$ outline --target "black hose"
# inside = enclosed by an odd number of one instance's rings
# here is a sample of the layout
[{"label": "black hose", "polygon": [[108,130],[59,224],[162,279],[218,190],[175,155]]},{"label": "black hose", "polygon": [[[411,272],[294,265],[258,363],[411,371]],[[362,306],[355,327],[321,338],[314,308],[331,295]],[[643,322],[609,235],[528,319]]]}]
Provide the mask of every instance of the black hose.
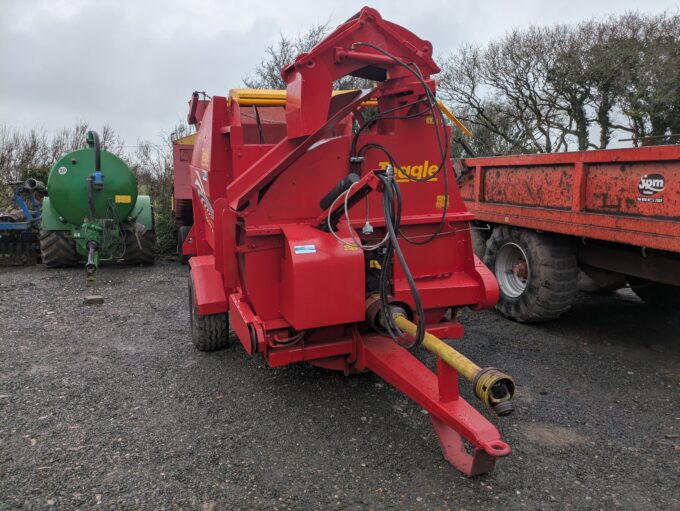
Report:
[{"label": "black hose", "polygon": [[95,153],[95,170],[101,171],[101,151],[100,140],[97,132],[93,131],[88,131],[86,137],[89,141],[91,138]]},{"label": "black hose", "polygon": [[[392,339],[400,345],[409,349],[422,343],[426,330],[424,311],[419,292],[399,244],[398,235],[401,219],[401,195],[398,185],[392,176],[382,174],[378,175],[384,185],[383,196],[383,208],[389,239],[386,250],[383,269],[380,276],[379,292],[381,303],[381,312],[383,320],[383,325]],[[392,262],[392,253],[397,256],[409,286],[413,300],[417,322],[417,328],[415,338],[409,340],[394,322],[389,302],[389,278]]]}]

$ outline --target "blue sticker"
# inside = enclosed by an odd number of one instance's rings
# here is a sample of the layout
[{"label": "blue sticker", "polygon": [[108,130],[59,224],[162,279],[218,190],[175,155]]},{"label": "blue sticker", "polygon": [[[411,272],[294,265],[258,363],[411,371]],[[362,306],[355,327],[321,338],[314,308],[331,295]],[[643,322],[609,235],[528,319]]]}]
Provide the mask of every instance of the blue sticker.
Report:
[{"label": "blue sticker", "polygon": [[304,245],[296,246],[295,245],[294,250],[296,254],[302,254],[315,253],[316,249],[315,245],[311,244],[313,245]]}]

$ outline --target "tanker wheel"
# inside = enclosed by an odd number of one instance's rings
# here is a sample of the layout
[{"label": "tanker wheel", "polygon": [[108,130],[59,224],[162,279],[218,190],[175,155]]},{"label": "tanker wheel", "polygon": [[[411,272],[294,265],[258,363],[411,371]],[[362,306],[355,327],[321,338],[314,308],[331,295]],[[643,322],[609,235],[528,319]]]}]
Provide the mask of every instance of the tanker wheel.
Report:
[{"label": "tanker wheel", "polygon": [[73,240],[66,231],[49,231],[41,230],[39,235],[40,255],[43,263],[49,268],[71,267],[79,265],[79,257],[77,253],[75,244]]},{"label": "tanker wheel", "polygon": [[178,239],[177,250],[178,258],[181,264],[187,264],[191,256],[189,255],[184,255],[182,252],[182,248],[183,244],[187,237],[191,229],[191,226],[180,226],[178,230]]},{"label": "tanker wheel", "polygon": [[229,326],[227,313],[223,313],[207,315],[199,315],[198,308],[195,298],[194,287],[191,277],[189,275],[188,283],[190,314],[190,320],[192,340],[197,350],[207,352],[219,350],[224,348],[228,345],[229,339]]},{"label": "tanker wheel", "polygon": [[673,310],[678,310],[680,307],[680,287],[671,285],[654,282],[639,278],[631,277],[629,283],[634,293],[646,303],[657,308],[668,311]]},{"label": "tanker wheel", "polygon": [[150,230],[142,231],[126,231],[124,237],[125,251],[125,255],[124,259],[127,264],[134,265],[151,265],[155,263],[156,244],[154,231]]},{"label": "tanker wheel", "polygon": [[550,320],[558,317],[570,308],[577,294],[578,267],[575,247],[567,239],[540,234],[528,230],[501,226],[495,228],[487,243],[484,262],[494,273],[499,284],[500,296],[496,309],[505,316],[519,322],[534,322]]}]

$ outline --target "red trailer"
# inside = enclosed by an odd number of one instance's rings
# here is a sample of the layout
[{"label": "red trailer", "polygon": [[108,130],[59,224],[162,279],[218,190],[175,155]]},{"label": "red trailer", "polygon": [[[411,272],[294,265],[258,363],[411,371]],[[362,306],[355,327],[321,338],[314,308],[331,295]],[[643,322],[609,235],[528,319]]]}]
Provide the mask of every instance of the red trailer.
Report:
[{"label": "red trailer", "polygon": [[178,238],[177,251],[181,261],[186,263],[188,256],[182,254],[182,247],[193,223],[192,194],[192,185],[190,177],[190,165],[193,153],[193,147],[196,135],[192,134],[175,140],[173,140],[173,193],[172,200],[173,212],[175,219],[175,224],[178,229]]},{"label": "red trailer", "polygon": [[680,301],[680,145],[467,159],[462,166],[462,175],[458,178],[462,197],[468,208],[477,217],[476,253],[497,276],[501,293],[497,308],[503,315],[519,321],[539,321],[555,318],[569,309],[579,288],[589,291],[608,291],[628,285],[645,301],[658,306],[678,308]]},{"label": "red trailer", "polygon": [[[246,353],[263,357],[272,368],[303,361],[347,374],[371,370],[428,410],[446,458],[468,476],[490,471],[496,459],[511,452],[494,426],[458,394],[458,373],[472,382],[475,395],[500,416],[512,411],[513,379],[494,368],[479,368],[437,337],[456,339],[463,337],[463,326],[455,319],[458,307],[493,307],[499,294],[493,275],[473,254],[469,225],[473,218],[460,199],[448,154],[449,128],[435,98],[437,68],[430,43],[382,17],[374,10],[366,7],[281,71],[287,91],[232,91],[228,97],[215,96],[208,102],[192,97],[190,123],[199,125],[190,168],[194,223],[182,252],[197,254],[190,259],[189,294],[193,343],[205,352],[227,346],[231,327]],[[332,93],[333,82],[348,75],[374,80],[376,88]],[[410,352],[421,346],[439,355],[436,374]],[[364,117],[366,103],[375,105],[373,117]],[[471,453],[465,449],[463,439],[472,445]]]}]

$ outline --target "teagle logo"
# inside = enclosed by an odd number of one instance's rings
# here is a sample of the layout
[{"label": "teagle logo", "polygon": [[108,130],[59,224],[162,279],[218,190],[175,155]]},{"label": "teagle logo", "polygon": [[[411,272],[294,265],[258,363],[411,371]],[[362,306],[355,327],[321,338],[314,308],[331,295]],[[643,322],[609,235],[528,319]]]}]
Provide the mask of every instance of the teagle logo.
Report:
[{"label": "teagle logo", "polygon": [[665,184],[665,180],[662,174],[650,174],[648,175],[643,175],[640,179],[640,181],[638,185],[638,189],[641,195],[650,196],[660,192],[664,190]]},{"label": "teagle logo", "polygon": [[[423,163],[404,166],[396,169],[396,182],[408,182],[413,180],[428,181],[438,181],[437,174],[439,166],[435,164],[430,164],[429,160],[425,160]],[[381,170],[385,170],[389,166],[389,161],[382,161],[377,163]]]}]

